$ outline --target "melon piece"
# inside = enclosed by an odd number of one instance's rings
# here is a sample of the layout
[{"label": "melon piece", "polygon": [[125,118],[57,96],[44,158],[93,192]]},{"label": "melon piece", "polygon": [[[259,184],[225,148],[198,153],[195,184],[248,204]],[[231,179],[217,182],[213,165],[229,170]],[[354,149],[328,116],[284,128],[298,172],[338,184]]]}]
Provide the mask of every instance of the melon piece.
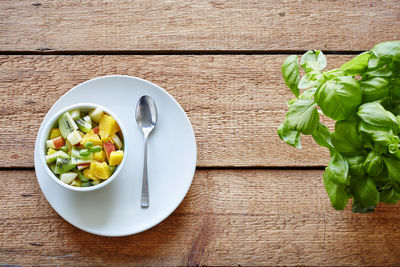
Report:
[{"label": "melon piece", "polygon": [[119,151],[113,151],[110,153],[110,157],[109,162],[110,166],[114,166],[118,165],[122,162],[123,156],[123,151],[121,150],[117,150]]},{"label": "melon piece", "polygon": [[105,162],[98,162],[93,160],[90,165],[90,171],[93,176],[104,180],[109,178],[110,176],[110,170],[108,164]]},{"label": "melon piece", "polygon": [[115,119],[110,116],[106,114],[104,114],[101,118],[99,125],[99,134],[102,140],[103,139],[109,137],[120,130],[120,129],[117,122],[116,123]]},{"label": "melon piece", "polygon": [[105,153],[102,149],[100,152],[93,153],[93,159],[99,162],[104,162],[105,160]]},{"label": "melon piece", "polygon": [[53,128],[51,131],[50,135],[50,139],[53,139],[58,137],[61,136],[61,133],[59,128]]},{"label": "melon piece", "polygon": [[84,145],[88,142],[94,143],[93,144],[93,145],[97,145],[101,146],[102,144],[102,143],[99,136],[98,135],[94,133],[93,129],[86,133],[81,141],[81,144]]},{"label": "melon piece", "polygon": [[90,168],[87,168],[83,170],[83,175],[88,178],[94,180],[98,181],[99,179],[97,177],[93,176],[90,170]]}]

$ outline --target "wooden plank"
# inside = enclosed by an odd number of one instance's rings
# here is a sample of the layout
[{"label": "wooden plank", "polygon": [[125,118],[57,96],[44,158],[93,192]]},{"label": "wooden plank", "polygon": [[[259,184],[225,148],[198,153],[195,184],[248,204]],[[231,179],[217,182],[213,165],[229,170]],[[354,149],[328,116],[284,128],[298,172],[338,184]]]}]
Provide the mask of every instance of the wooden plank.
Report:
[{"label": "wooden plank", "polygon": [[[171,56],[0,56],[0,122],[3,128],[0,134],[0,167],[32,167],[34,144],[40,124],[47,111],[56,100],[76,84],[98,76],[117,73],[141,77],[156,83],[164,88],[177,99],[187,113],[193,125],[198,147],[198,166],[322,166],[328,163],[329,154],[327,150],[316,145],[311,138],[303,138],[303,150],[298,150],[283,143],[276,134],[277,128],[283,120],[287,109],[286,101],[292,97],[291,92],[284,85],[280,72],[280,66],[286,55],[271,56],[255,55]],[[328,56],[329,68],[337,67],[352,56]]]},{"label": "wooden plank", "polygon": [[156,50],[160,51],[171,50],[258,50],[266,51],[281,50],[290,50],[294,51],[312,49],[337,50],[367,50],[377,43],[387,40],[400,39],[400,7],[397,0],[383,1],[374,0],[370,1],[283,1],[275,0],[266,2],[258,0],[246,1],[195,1],[169,1],[165,0],[135,1],[124,0],[116,1],[21,1],[7,0],[0,3],[0,51],[45,51],[52,50],[87,51]]},{"label": "wooden plank", "polygon": [[334,211],[330,204],[322,183],[322,170],[227,170],[198,170],[189,193],[177,210],[161,224],[145,232],[130,237],[112,238],[95,236],[78,230],[60,218],[51,208],[40,191],[33,171],[0,171],[0,216],[0,263],[5,264],[32,265],[111,265],[115,266],[140,265],[292,265],[334,266],[341,265],[386,265],[400,265],[400,205],[380,205],[373,214],[352,214],[349,204],[345,211]]}]

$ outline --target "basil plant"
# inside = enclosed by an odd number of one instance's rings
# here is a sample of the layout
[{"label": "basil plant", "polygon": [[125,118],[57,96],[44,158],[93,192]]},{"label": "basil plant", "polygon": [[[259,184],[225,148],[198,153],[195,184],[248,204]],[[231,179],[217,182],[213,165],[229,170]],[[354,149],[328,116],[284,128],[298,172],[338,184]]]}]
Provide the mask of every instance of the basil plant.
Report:
[{"label": "basil plant", "polygon": [[[301,148],[300,134],[311,135],[318,145],[329,148],[331,157],[323,175],[323,182],[333,207],[338,210],[343,210],[352,197],[353,211],[363,213],[372,211],[379,202],[394,204],[400,200],[400,59],[400,41],[391,41],[375,45],[372,50],[363,53],[343,64],[340,68],[324,71],[327,64],[326,58],[322,52],[317,50],[306,52],[299,61],[296,55],[289,56],[284,62],[281,69],[285,83],[296,97],[288,101],[288,111],[284,120],[278,130],[279,137],[286,143],[297,148]],[[335,121],[335,127],[333,132],[320,122],[320,116],[325,116]],[[300,67],[306,73],[300,77]]]}]

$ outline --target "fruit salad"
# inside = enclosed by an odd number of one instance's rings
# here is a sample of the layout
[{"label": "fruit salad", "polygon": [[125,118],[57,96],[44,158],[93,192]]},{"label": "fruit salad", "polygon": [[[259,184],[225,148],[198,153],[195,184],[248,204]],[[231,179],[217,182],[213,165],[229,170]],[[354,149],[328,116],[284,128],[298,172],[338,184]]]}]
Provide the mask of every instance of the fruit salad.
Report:
[{"label": "fruit salad", "polygon": [[52,172],[63,182],[70,185],[78,187],[85,187],[97,185],[108,179],[113,173],[116,167],[121,163],[124,156],[122,133],[116,120],[111,116],[106,113],[100,108],[96,108],[87,112],[77,109],[64,113],[59,117],[55,127],[51,129],[48,140],[46,141],[47,153],[45,157],[47,163]]}]

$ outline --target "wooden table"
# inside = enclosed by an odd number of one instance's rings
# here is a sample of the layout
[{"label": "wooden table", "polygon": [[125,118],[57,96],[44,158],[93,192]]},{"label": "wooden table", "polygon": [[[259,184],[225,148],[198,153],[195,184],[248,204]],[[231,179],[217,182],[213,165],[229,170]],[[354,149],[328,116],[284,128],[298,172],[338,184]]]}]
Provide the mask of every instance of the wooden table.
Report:
[{"label": "wooden table", "polygon": [[[379,205],[373,214],[352,214],[350,203],[344,211],[333,211],[322,183],[323,167],[328,163],[329,153],[309,138],[303,138],[303,150],[297,150],[282,143],[275,133],[287,110],[285,101],[292,96],[281,80],[280,67],[287,54],[301,54],[309,49],[322,49],[327,55],[329,68],[338,67],[346,60],[382,41],[400,39],[400,6],[397,0],[379,1],[192,1],[81,1],[3,0],[0,4],[0,123],[0,200],[0,264],[37,265],[102,265],[115,266],[140,265],[400,265],[400,205]],[[182,105],[193,125],[198,147],[198,166],[190,191],[176,211],[159,225],[141,234],[118,238],[99,237],[79,230],[66,222],[52,209],[39,188],[33,167],[34,142],[42,119],[55,101],[72,87],[88,79],[108,74],[125,74],[147,79],[163,87]]]}]

